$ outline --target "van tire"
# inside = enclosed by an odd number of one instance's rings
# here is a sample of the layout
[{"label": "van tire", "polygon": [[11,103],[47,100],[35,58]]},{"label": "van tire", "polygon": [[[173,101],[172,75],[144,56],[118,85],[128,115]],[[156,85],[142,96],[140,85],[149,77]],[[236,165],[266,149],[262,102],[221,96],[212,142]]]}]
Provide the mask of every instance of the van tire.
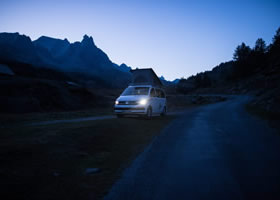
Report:
[{"label": "van tire", "polygon": [[163,109],[162,113],[160,114],[162,118],[163,117],[166,116],[166,111],[167,113],[166,107],[166,105]]},{"label": "van tire", "polygon": [[146,119],[152,119],[152,107],[148,107],[146,115]]},{"label": "van tire", "polygon": [[117,118],[122,118],[125,117],[121,114],[117,114]]}]

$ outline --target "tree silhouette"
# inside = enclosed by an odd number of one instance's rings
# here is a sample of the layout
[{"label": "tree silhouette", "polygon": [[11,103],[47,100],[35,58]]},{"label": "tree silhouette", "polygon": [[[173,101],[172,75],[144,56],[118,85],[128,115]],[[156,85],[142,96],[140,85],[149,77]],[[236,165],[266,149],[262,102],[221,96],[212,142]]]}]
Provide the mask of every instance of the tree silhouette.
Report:
[{"label": "tree silhouette", "polygon": [[276,32],[276,33],[273,38],[272,40],[272,44],[270,46],[269,53],[268,51],[269,57],[269,62],[270,66],[278,66],[278,70],[280,70],[280,27],[279,27]]},{"label": "tree silhouette", "polygon": [[273,38],[272,41],[271,47],[270,50],[271,51],[274,53],[279,53],[280,49],[280,27],[279,27],[276,32],[276,33]]},{"label": "tree silhouette", "polygon": [[280,45],[280,27],[279,27],[276,32],[275,37],[274,35],[272,42],[273,40],[273,45],[278,45],[276,44]]},{"label": "tree silhouette", "polygon": [[238,45],[234,53],[233,58],[236,61],[243,61],[247,59],[248,59],[248,56],[249,58],[251,52],[251,48],[244,43],[240,44],[242,45]]},{"label": "tree silhouette", "polygon": [[255,46],[253,50],[258,53],[261,54],[262,54],[266,53],[267,49],[265,41],[261,38],[258,38],[256,41]]},{"label": "tree silhouette", "polygon": [[251,48],[244,43],[241,43],[243,44],[237,46],[234,53],[233,58],[235,62],[234,65],[233,79],[239,79],[250,75],[253,70],[252,59],[252,52]]},{"label": "tree silhouette", "polygon": [[202,87],[202,73],[197,73],[199,74],[196,74],[194,81],[195,87],[197,88]]},{"label": "tree silhouette", "polygon": [[256,41],[255,46],[250,57],[250,61],[252,66],[252,70],[254,70],[263,69],[267,67],[267,54],[266,54],[268,49],[265,42],[262,38],[258,38]]},{"label": "tree silhouette", "polygon": [[212,82],[209,76],[205,73],[204,72],[203,79],[203,87],[211,87],[212,83]]}]

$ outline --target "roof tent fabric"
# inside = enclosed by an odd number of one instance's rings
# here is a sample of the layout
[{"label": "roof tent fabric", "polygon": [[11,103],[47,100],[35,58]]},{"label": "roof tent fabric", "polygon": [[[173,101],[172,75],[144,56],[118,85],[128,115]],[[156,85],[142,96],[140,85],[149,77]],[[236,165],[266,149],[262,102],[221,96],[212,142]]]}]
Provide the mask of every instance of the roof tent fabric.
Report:
[{"label": "roof tent fabric", "polygon": [[145,69],[139,69],[131,70],[132,76],[132,80],[131,85],[151,85],[155,86],[162,87],[162,84],[160,80],[153,70],[152,68],[147,68]]}]

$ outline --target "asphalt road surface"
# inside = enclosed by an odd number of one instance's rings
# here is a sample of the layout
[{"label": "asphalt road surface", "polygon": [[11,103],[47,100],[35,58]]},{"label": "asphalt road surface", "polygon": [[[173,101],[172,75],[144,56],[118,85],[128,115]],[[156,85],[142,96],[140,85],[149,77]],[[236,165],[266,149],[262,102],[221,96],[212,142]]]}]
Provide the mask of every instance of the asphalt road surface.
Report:
[{"label": "asphalt road surface", "polygon": [[144,152],[140,154],[113,187],[105,199],[124,200],[177,200],[184,199],[188,200],[205,199],[224,200],[235,199],[256,199],[269,200],[271,199],[280,200],[280,135],[273,129],[268,126],[267,122],[259,119],[247,113],[244,108],[244,104],[248,101],[248,97],[240,96],[225,102],[209,105],[192,110],[182,115],[172,122],[147,148]]}]

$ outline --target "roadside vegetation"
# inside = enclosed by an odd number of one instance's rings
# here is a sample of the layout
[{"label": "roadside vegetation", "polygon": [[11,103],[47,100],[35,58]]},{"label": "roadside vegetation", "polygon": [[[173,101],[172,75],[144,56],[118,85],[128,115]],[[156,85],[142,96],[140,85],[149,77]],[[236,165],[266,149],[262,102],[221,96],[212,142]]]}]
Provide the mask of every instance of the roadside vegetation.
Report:
[{"label": "roadside vegetation", "polygon": [[253,105],[251,104],[253,103],[250,103],[246,105],[246,110],[251,114],[261,118],[268,121],[268,122],[272,128],[276,129],[276,130],[280,136],[280,122],[279,124],[280,114],[278,112],[268,111],[257,106]]}]

